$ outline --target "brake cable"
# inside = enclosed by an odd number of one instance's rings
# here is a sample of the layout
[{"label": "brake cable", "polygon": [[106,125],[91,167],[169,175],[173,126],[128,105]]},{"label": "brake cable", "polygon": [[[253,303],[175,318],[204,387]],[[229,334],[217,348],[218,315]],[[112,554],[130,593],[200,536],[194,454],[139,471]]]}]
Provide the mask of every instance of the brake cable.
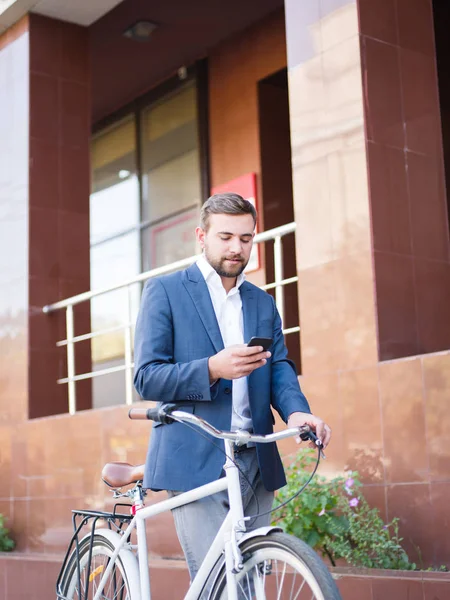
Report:
[{"label": "brake cable", "polygon": [[252,485],[246,475],[235,461],[229,457],[223,449],[211,439],[209,435],[204,433],[196,426],[185,422],[179,421],[172,416],[168,415],[172,419],[195,431],[199,435],[208,441],[212,445],[225,455],[225,457],[230,458],[231,462],[236,466],[240,474],[249,486],[255,499],[257,507],[257,514],[244,517],[245,521],[255,520],[260,517],[277,511],[285,506],[300,495],[312,480],[319,466],[322,452],[322,446],[316,443],[318,439],[312,431],[308,432],[303,432],[300,436],[304,442],[305,441],[309,440],[316,444],[317,448],[317,460],[313,470],[309,478],[297,492],[287,500],[281,504],[270,510],[259,514],[259,503],[257,495]]}]

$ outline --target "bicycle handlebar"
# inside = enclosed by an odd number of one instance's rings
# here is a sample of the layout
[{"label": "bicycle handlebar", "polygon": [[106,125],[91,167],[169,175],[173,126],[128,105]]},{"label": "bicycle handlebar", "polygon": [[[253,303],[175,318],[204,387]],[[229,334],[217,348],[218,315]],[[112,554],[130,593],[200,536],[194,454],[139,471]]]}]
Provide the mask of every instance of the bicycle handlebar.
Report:
[{"label": "bicycle handlebar", "polygon": [[129,418],[133,420],[151,420],[159,423],[170,424],[175,421],[189,423],[197,426],[204,431],[219,439],[228,439],[235,442],[238,445],[243,445],[249,442],[262,443],[272,443],[290,437],[298,436],[304,441],[311,440],[320,450],[323,445],[314,432],[308,425],[294,428],[286,429],[282,431],[265,435],[253,434],[244,430],[239,430],[235,432],[219,430],[203,419],[190,413],[178,410],[176,404],[164,404],[149,409],[141,408],[131,408],[129,411]]},{"label": "bicycle handlebar", "polygon": [[133,420],[151,420],[158,423],[164,423],[168,424],[172,423],[174,419],[166,412],[166,408],[176,406],[172,404],[162,404],[164,405],[148,408],[131,408],[129,411],[129,418]]}]

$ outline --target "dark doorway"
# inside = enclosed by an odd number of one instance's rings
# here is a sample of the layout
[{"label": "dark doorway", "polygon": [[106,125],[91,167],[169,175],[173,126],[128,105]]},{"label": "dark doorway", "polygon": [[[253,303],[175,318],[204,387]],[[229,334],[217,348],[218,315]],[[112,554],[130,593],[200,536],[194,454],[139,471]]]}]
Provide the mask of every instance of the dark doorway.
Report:
[{"label": "dark doorway", "polygon": [[[289,106],[287,70],[283,69],[258,82],[259,123],[261,164],[261,183],[263,202],[264,229],[268,230],[294,221],[291,156]],[[285,313],[283,327],[285,329],[299,325],[297,283],[285,285]],[[295,234],[289,234],[283,238],[284,278],[296,276]],[[298,332],[285,336],[290,358],[296,363],[299,374],[301,370],[300,341]],[[266,243],[266,279],[268,283],[274,281],[273,243]]]},{"label": "dark doorway", "polygon": [[450,226],[450,119],[450,38],[448,28],[450,21],[450,5],[448,0],[433,0],[432,4],[433,8],[436,52],[436,59],[438,79],[441,119],[443,143],[444,161],[445,176],[447,193],[447,203],[449,222],[449,228]]}]

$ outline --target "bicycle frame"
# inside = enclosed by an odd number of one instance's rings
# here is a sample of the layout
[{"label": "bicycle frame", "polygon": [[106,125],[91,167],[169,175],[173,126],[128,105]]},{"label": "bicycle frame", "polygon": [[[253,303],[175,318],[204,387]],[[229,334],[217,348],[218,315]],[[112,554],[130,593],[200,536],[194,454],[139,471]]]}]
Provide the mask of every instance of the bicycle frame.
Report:
[{"label": "bicycle frame", "polygon": [[234,457],[233,441],[225,439],[225,451],[227,458],[224,466],[225,472],[225,477],[213,482],[180,494],[171,498],[137,510],[134,517],[124,532],[120,542],[117,546],[101,579],[94,600],[100,600],[103,589],[121,549],[129,545],[129,541],[132,530],[136,527],[139,565],[140,585],[140,600],[151,600],[150,579],[148,564],[147,543],[145,521],[149,518],[214,494],[228,489],[230,509],[218,533],[184,599],[185,600],[197,600],[215,564],[225,549],[225,558],[228,596],[229,600],[237,600],[237,585],[235,571],[242,559],[239,549],[238,542],[246,532],[238,470],[233,461]]}]

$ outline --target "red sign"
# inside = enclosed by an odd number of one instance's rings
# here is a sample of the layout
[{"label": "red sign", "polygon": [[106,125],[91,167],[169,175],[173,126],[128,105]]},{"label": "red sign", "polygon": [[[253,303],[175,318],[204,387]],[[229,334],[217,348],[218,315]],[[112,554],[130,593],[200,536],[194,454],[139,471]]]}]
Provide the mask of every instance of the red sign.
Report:
[{"label": "red sign", "polygon": [[244,175],[218,186],[212,187],[211,193],[214,194],[229,192],[233,192],[238,194],[250,201],[252,199],[256,206],[256,173],[250,173],[245,175]]}]

